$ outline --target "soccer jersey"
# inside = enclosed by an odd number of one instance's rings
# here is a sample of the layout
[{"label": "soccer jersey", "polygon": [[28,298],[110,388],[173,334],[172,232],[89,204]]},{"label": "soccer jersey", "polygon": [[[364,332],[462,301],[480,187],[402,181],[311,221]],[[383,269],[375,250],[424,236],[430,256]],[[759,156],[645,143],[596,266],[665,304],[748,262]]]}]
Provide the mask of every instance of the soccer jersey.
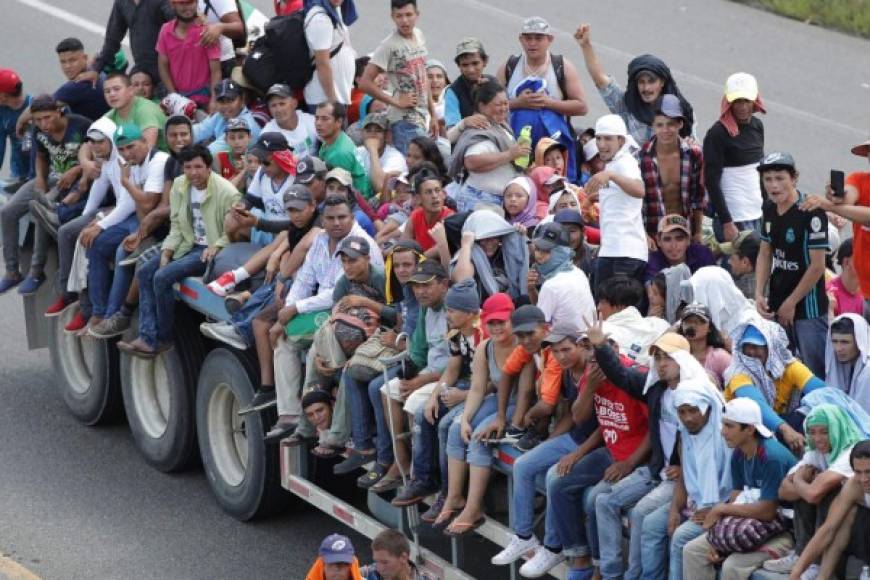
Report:
[{"label": "soccer jersey", "polygon": [[[800,210],[799,206],[806,197],[800,193],[798,200],[784,214],[779,215],[774,203],[767,201],[763,209],[763,225],[761,238],[771,246],[772,258],[772,266],[768,304],[772,311],[776,311],[794,290],[809,267],[811,259],[810,250],[828,248],[828,225],[826,213],[820,209],[808,212]],[[824,277],[822,275],[813,287],[800,301],[795,308],[795,319],[811,319],[827,314],[828,306]]]}]

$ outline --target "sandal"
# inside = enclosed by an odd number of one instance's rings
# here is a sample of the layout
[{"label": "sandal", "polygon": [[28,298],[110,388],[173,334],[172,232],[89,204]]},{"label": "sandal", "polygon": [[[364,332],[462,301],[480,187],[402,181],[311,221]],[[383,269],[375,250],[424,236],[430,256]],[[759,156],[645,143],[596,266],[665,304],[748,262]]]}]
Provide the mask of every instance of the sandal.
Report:
[{"label": "sandal", "polygon": [[375,493],[382,493],[397,489],[401,487],[403,482],[400,475],[386,475],[368,489]]},{"label": "sandal", "polygon": [[464,508],[464,506],[457,508],[448,508],[446,507],[442,510],[431,524],[431,528],[442,530],[450,525]]},{"label": "sandal", "polygon": [[362,489],[370,489],[380,481],[386,475],[390,468],[389,466],[385,466],[375,461],[374,467],[366,473],[357,479],[357,486]]},{"label": "sandal", "polygon": [[480,527],[486,522],[486,518],[482,516],[479,519],[472,523],[459,522],[454,520],[448,527],[444,529],[444,534],[453,537],[463,536],[472,532]]},{"label": "sandal", "polygon": [[344,452],[345,448],[331,445],[318,445],[311,450],[312,454],[321,459],[332,459]]}]

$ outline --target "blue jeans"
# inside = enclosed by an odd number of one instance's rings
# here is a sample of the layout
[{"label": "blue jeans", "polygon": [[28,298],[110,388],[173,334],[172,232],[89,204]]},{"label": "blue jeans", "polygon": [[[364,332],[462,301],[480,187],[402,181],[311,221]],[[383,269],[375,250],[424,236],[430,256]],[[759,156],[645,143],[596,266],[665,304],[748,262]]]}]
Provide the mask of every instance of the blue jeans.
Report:
[{"label": "blue jeans", "polygon": [[171,341],[176,302],[172,285],[190,276],[202,275],[207,265],[201,259],[205,246],[195,246],[190,252],[161,268],[159,266],[161,255],[159,254],[141,266],[136,274],[140,289],[139,322],[139,335],[149,346],[154,347]]},{"label": "blue jeans", "polygon": [[656,517],[664,510],[665,522],[665,533],[667,529],[667,516],[670,510],[675,487],[673,481],[664,481],[638,502],[629,514],[631,529],[630,541],[629,572],[635,575],[626,577],[664,580],[667,573],[667,560],[666,555],[668,538],[666,532],[661,538],[649,537],[646,533],[647,519],[654,523]]},{"label": "blue jeans", "polygon": [[[511,501],[513,520],[513,531],[520,536],[530,536],[534,534],[534,501],[537,483],[545,481],[547,471],[560,460],[563,456],[576,450],[578,445],[568,432],[546,441],[520,456],[515,462],[513,468],[513,495]],[[552,526],[545,526],[544,544],[551,547],[555,547],[562,544],[555,534]]]},{"label": "blue jeans", "polygon": [[[497,416],[497,411],[488,415],[483,415],[480,408],[474,418],[476,420],[482,415],[483,417],[476,426],[473,426],[473,434],[467,449],[467,463],[472,466],[488,468],[492,466],[494,459],[492,451],[492,447],[488,444],[478,440],[477,436],[482,433]],[[512,401],[507,407],[506,416],[509,423],[515,409],[515,405]]]},{"label": "blue jeans", "polygon": [[827,313],[815,318],[795,320],[793,329],[789,332],[791,345],[796,347],[799,352],[798,356],[813,373],[820,378],[825,376],[825,359],[828,325]]},{"label": "blue jeans", "polygon": [[275,297],[275,288],[276,284],[274,280],[270,283],[265,283],[255,290],[244,304],[241,309],[232,316],[230,322],[237,332],[244,340],[248,346],[253,346],[255,342],[252,330],[252,325],[253,321],[267,305],[274,301]]},{"label": "blue jeans", "polygon": [[[352,405],[351,422],[353,439],[356,445],[358,424],[364,423],[367,430],[363,430],[363,436],[368,443],[360,449],[371,449],[371,442],[372,438],[370,430],[371,424],[370,413],[374,412],[376,431],[375,444],[376,442],[377,461],[383,465],[391,465],[394,461],[394,453],[388,419],[384,411],[381,389],[385,382],[383,373],[367,384],[369,409],[366,409],[365,397],[361,396],[364,385],[347,381],[346,386],[350,396],[349,400]],[[394,366],[387,371],[389,379],[395,378],[399,373],[400,366]]]},{"label": "blue jeans", "polygon": [[[433,486],[436,482],[434,471],[435,456],[437,452],[440,475],[440,490],[446,494],[447,488],[447,461],[446,448],[449,429],[456,418],[460,417],[464,408],[464,401],[450,408],[439,402],[438,417],[434,425],[429,423],[425,418],[425,406],[416,411],[413,438],[413,471],[415,480],[429,486]],[[436,441],[438,446],[436,451]]]},{"label": "blue jeans", "polygon": [[[575,558],[589,555],[589,517],[594,511],[594,502],[590,504],[587,494],[601,479],[605,471],[613,462],[610,453],[606,447],[599,447],[586,455],[574,465],[571,471],[562,477],[556,473],[556,464],[549,468],[546,476],[547,498],[545,529],[545,538],[558,538],[558,544],[549,548],[557,548],[560,544],[567,558]],[[584,513],[588,519],[585,528],[582,522]]]},{"label": "blue jeans", "polygon": [[[121,243],[128,235],[138,230],[138,219],[135,213],[118,224],[102,231],[94,240],[87,252],[88,262],[88,282],[89,294],[92,304],[92,316],[107,317],[120,310],[133,278],[134,266],[122,267],[117,264],[117,260],[125,258],[126,252]],[[114,276],[110,270],[110,260],[115,263]]]},{"label": "blue jeans", "polygon": [[503,199],[501,195],[496,195],[472,186],[466,183],[461,186],[453,198],[456,203],[458,212],[462,212],[473,211],[476,205],[480,203],[486,203],[501,207],[503,203]]},{"label": "blue jeans", "polygon": [[[622,541],[622,514],[643,499],[656,488],[657,482],[653,479],[647,466],[643,466],[636,469],[623,479],[612,485],[609,493],[601,493],[596,497],[595,507],[598,542],[600,546],[601,570],[602,578],[621,578],[623,574]],[[640,547],[640,526],[631,528],[629,560],[629,569],[625,574],[625,579],[637,579],[641,578],[639,557]],[[637,508],[631,511],[632,515]],[[672,483],[670,489],[672,494]]]},{"label": "blue jeans", "polygon": [[643,521],[641,559],[644,574],[644,578],[665,578],[664,570],[668,570],[667,576],[668,580],[683,580],[682,563],[682,550],[687,543],[704,533],[703,527],[689,520],[682,523],[676,530],[670,540],[670,549],[666,552],[668,541],[668,519],[671,505],[667,504],[660,507],[647,516]]},{"label": "blue jeans", "polygon": [[[456,422],[448,428],[447,453],[448,457],[462,461],[466,461],[469,446],[463,440],[461,436],[461,422]],[[474,416],[469,421],[473,431],[486,419],[492,416],[493,413],[497,411],[497,400],[495,394],[490,394],[484,398]]]},{"label": "blue jeans", "polygon": [[391,124],[392,142],[393,146],[401,152],[403,156],[407,155],[408,147],[412,139],[418,136],[426,136],[427,131],[415,124],[405,121],[399,121]]}]

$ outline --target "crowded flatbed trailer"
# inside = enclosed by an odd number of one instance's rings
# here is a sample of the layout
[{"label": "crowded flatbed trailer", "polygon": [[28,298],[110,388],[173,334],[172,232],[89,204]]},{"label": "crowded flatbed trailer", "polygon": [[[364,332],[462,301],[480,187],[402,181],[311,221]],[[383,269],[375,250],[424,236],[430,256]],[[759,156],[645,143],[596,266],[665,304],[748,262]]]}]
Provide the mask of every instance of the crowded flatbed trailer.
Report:
[{"label": "crowded flatbed trailer", "polygon": [[[48,348],[61,397],[72,415],[85,425],[94,426],[116,421],[125,413],[137,449],[151,466],[166,473],[182,471],[200,459],[215,500],[225,512],[243,522],[285,510],[295,496],[370,539],[389,527],[399,529],[410,538],[415,562],[432,577],[453,580],[472,579],[462,568],[474,556],[461,537],[450,538],[450,558],[444,559],[422,545],[418,505],[398,509],[378,493],[366,492],[367,513],[324,489],[316,480],[313,457],[306,446],[285,441],[274,447],[266,446],[261,435],[276,417],[273,410],[241,416],[237,412],[252,398],[258,379],[254,355],[208,340],[197,330],[203,320],[224,321],[230,319],[222,298],[210,292],[200,278],[188,278],[176,286],[177,308],[173,348],[149,360],[132,357],[116,349],[117,341],[131,338],[137,332],[136,318],[125,336],[105,340],[68,334],[63,329],[74,314],[74,308],[53,319],[42,316],[53,295],[54,280],[50,277],[36,294],[23,298],[28,349]],[[494,470],[505,476],[507,498],[512,494],[512,464],[521,453],[510,444],[494,446]],[[490,516],[474,533],[503,548],[511,541],[511,513],[506,524]],[[785,576],[760,570],[752,575],[753,580],[783,580]],[[565,578],[568,569],[562,563],[550,572],[550,577]],[[508,567],[511,579],[519,578],[517,563]]]}]

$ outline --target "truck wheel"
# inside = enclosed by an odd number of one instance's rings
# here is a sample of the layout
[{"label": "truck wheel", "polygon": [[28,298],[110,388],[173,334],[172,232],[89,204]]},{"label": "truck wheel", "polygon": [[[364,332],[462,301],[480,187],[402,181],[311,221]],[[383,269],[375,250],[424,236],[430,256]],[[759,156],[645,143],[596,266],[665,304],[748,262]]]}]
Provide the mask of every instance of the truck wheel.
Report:
[{"label": "truck wheel", "polygon": [[175,327],[174,348],[159,355],[153,359],[142,359],[121,352],[120,360],[123,400],[135,445],[149,464],[163,472],[176,472],[187,468],[195,458],[196,450],[195,421],[195,392],[197,376],[204,354],[204,348],[197,332],[190,332],[198,326],[179,319]]},{"label": "truck wheel", "polygon": [[276,447],[267,447],[263,442],[265,416],[255,413],[240,417],[237,411],[253,398],[256,372],[252,358],[248,354],[217,347],[206,358],[199,376],[196,399],[196,413],[200,453],[209,484],[218,503],[229,514],[242,521],[283,510],[289,502],[289,494],[281,488],[278,451]]},{"label": "truck wheel", "polygon": [[118,387],[118,358],[116,349],[106,341],[100,340],[90,337],[79,337],[65,332],[64,328],[71,320],[76,313],[76,308],[70,308],[60,316],[53,319],[48,339],[51,358],[63,400],[74,417],[86,425],[94,425],[110,422],[119,419],[122,409],[120,391]]}]

